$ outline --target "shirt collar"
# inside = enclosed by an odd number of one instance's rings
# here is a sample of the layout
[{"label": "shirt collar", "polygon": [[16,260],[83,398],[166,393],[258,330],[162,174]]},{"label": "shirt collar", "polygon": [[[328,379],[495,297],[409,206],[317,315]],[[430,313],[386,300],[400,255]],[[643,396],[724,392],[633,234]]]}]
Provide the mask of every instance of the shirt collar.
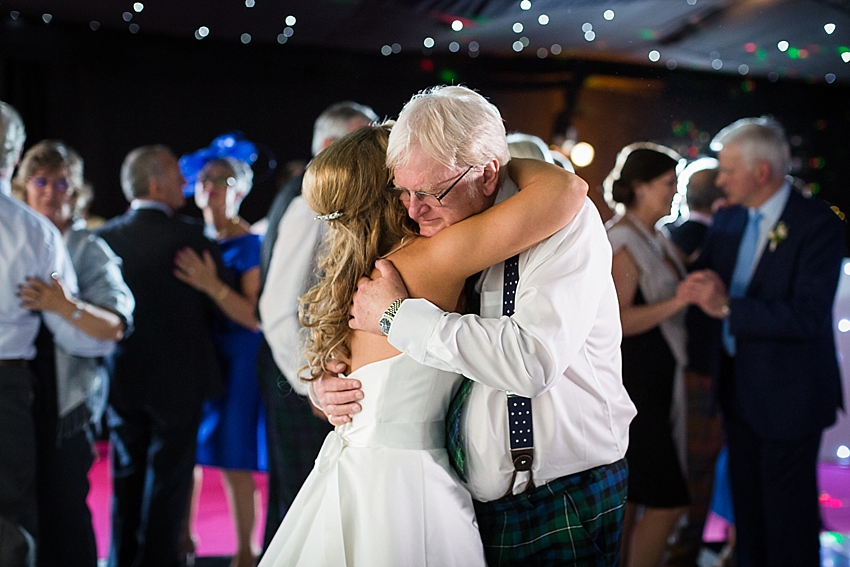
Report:
[{"label": "shirt collar", "polygon": [[8,179],[4,178],[0,178],[0,192],[7,196],[11,196],[12,193],[11,188],[11,183]]},{"label": "shirt collar", "polygon": [[698,222],[706,226],[710,227],[713,223],[713,216],[709,214],[699,211],[689,210],[687,220],[692,221]]},{"label": "shirt collar", "polygon": [[133,210],[150,209],[158,210],[164,213],[168,216],[172,216],[174,212],[169,206],[159,201],[147,199],[134,199],[130,205]]},{"label": "shirt collar", "polygon": [[518,193],[519,189],[515,182],[510,177],[506,175],[503,180],[495,199],[494,204],[497,204]]},{"label": "shirt collar", "polygon": [[778,221],[785,207],[791,192],[791,185],[786,181],[779,190],[757,209],[762,214],[762,226],[773,227]]}]

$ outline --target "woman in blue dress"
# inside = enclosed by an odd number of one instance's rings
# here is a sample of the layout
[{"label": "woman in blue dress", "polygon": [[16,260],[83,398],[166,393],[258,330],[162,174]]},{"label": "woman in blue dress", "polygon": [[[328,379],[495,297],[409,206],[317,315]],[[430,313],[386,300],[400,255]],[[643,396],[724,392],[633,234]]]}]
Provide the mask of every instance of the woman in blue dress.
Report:
[{"label": "woman in blue dress", "polygon": [[[257,491],[252,472],[266,470],[265,416],[256,378],[256,359],[261,337],[256,312],[260,283],[259,269],[261,236],[251,233],[249,224],[237,215],[239,206],[251,187],[253,175],[248,162],[228,156],[209,158],[197,174],[194,186],[196,204],[202,210],[207,227],[219,244],[230,282],[219,278],[213,258],[207,253],[202,257],[189,248],[180,251],[175,258],[175,276],[211,297],[226,316],[219,321],[215,337],[227,374],[223,396],[208,400],[204,405],[198,436],[197,464],[221,468],[227,495],[237,534],[237,551],[231,563],[231,567],[249,567],[256,563],[256,554],[251,541],[255,520],[255,500]],[[184,177],[191,178],[193,172],[184,167]],[[181,166],[189,160],[182,159]]]}]

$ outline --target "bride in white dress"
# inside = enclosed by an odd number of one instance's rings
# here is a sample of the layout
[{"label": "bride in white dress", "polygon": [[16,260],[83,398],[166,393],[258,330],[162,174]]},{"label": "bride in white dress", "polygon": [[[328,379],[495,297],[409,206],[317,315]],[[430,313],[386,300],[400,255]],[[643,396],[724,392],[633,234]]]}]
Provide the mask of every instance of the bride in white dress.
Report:
[{"label": "bride in white dress", "polygon": [[[349,307],[360,276],[372,272],[375,259],[387,256],[400,272],[412,296],[427,298],[445,310],[457,310],[466,278],[529,247],[566,226],[584,202],[583,184],[558,167],[531,160],[512,160],[508,174],[522,189],[519,194],[429,238],[418,237],[397,194],[385,189],[392,179],[384,163],[390,124],[363,128],[335,142],[315,158],[304,175],[303,194],[309,206],[329,224],[319,264],[322,280],[302,298],[302,321],[310,330],[306,354],[312,377],[320,375],[331,357],[344,358],[363,389],[362,412],[329,434],[312,470],[265,553],[259,567],[338,567],[485,566],[485,561],[471,499],[451,467],[445,446],[445,415],[461,376],[423,366],[392,348],[383,336],[348,330]],[[494,174],[491,166],[470,167],[483,178]],[[476,176],[446,180],[463,182],[463,192]]]}]

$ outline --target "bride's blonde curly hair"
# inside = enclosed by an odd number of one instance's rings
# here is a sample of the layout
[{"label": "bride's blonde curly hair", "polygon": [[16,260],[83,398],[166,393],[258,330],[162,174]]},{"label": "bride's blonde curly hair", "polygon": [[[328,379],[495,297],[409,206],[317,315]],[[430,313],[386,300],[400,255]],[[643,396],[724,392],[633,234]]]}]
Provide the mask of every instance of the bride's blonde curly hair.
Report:
[{"label": "bride's blonde curly hair", "polygon": [[387,254],[406,237],[417,235],[416,226],[395,194],[387,190],[392,175],[386,166],[386,150],[392,122],[362,128],[336,141],[314,158],[305,172],[302,193],[307,203],[329,226],[322,243],[318,261],[320,281],[301,297],[299,303],[299,317],[302,325],[308,329],[305,357],[310,371],[310,380],[320,376],[331,358],[349,358],[349,310],[359,277],[370,274],[377,259]]}]

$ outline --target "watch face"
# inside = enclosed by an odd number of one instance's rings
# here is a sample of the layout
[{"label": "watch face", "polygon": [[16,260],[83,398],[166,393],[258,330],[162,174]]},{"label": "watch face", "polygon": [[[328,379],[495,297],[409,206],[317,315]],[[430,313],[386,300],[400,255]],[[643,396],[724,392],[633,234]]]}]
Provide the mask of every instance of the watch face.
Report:
[{"label": "watch face", "polygon": [[391,319],[386,317],[382,317],[379,322],[379,326],[382,333],[386,335],[389,333],[391,324]]}]

